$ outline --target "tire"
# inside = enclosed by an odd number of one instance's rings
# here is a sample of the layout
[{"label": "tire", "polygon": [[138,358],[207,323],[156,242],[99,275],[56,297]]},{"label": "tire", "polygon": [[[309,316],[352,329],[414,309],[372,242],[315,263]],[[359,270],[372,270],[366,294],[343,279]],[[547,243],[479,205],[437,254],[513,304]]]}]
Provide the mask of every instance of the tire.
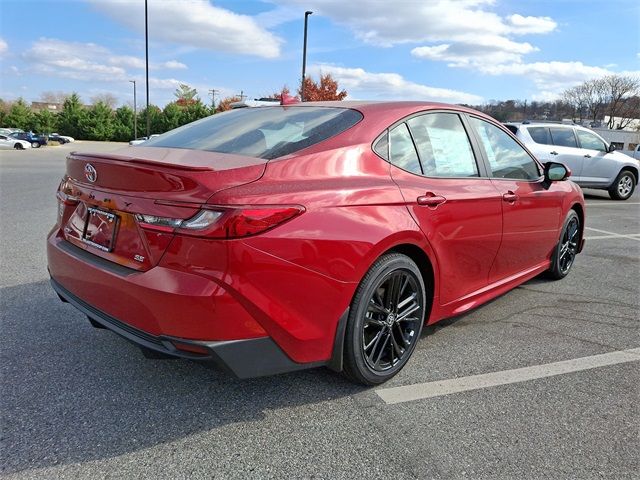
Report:
[{"label": "tire", "polygon": [[17,143],[14,145],[14,149],[17,150],[24,150],[24,146],[20,143]]},{"label": "tire", "polygon": [[553,253],[551,266],[547,273],[550,278],[554,280],[558,280],[567,276],[573,265],[581,240],[581,231],[580,218],[574,210],[571,209],[564,222],[560,239]]},{"label": "tire", "polygon": [[634,192],[637,180],[632,172],[628,170],[622,170],[616,178],[616,179],[608,190],[611,198],[615,200],[626,200],[632,196]]},{"label": "tire", "polygon": [[352,381],[366,385],[378,385],[390,379],[402,369],[411,356],[419,339],[424,322],[427,303],[426,288],[420,271],[415,263],[407,256],[397,253],[391,253],[381,257],[373,264],[360,283],[352,301],[344,338],[344,375]]},{"label": "tire", "polygon": [[32,149],[33,148],[39,148],[41,143],[33,141],[35,142],[31,142]]}]

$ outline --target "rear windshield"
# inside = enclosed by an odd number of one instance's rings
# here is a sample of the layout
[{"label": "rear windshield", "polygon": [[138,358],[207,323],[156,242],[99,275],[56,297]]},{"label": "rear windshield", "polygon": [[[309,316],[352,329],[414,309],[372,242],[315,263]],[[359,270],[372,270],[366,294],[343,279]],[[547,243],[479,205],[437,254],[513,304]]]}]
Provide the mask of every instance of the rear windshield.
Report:
[{"label": "rear windshield", "polygon": [[216,114],[168,132],[141,145],[145,147],[166,147],[191,149],[242,155],[267,159],[272,159],[289,154],[318,143],[342,132],[354,125],[364,117],[356,110],[330,107],[278,107],[245,108]]}]

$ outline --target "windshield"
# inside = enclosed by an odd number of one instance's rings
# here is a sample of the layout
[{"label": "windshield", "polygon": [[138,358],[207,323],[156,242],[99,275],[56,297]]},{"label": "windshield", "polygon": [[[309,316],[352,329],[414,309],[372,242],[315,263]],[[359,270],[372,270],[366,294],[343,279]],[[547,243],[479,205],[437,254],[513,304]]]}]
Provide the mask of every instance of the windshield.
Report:
[{"label": "windshield", "polygon": [[289,154],[323,141],[344,131],[354,125],[363,118],[362,114],[352,109],[328,107],[282,107],[278,106],[240,109],[217,114],[181,127],[149,140],[142,145],[146,147],[166,147],[191,149],[234,154],[271,159]]}]

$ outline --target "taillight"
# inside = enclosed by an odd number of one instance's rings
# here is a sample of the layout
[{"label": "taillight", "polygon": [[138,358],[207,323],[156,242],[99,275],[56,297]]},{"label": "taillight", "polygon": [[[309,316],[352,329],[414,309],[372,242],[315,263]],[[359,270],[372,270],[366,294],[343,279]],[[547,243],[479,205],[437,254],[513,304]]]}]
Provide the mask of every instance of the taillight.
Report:
[{"label": "taillight", "polygon": [[72,195],[72,187],[69,181],[69,178],[65,175],[62,179],[60,183],[57,191],[56,196],[58,200],[58,223],[61,224],[63,220],[65,212],[65,206],[71,206],[79,204],[79,199]]},{"label": "taillight", "polygon": [[136,219],[141,227],[146,229],[167,232],[173,232],[184,235],[212,238],[221,238],[228,239],[246,237],[265,232],[287,221],[304,212],[304,206],[290,206],[276,207],[270,206],[266,207],[242,208],[218,207],[202,209],[188,219],[179,219],[140,214],[136,214]]},{"label": "taillight", "polygon": [[78,203],[79,199],[71,194],[73,193],[71,182],[70,184],[69,179],[66,175],[62,178],[57,191],[57,196],[58,200],[66,205],[74,205]]}]

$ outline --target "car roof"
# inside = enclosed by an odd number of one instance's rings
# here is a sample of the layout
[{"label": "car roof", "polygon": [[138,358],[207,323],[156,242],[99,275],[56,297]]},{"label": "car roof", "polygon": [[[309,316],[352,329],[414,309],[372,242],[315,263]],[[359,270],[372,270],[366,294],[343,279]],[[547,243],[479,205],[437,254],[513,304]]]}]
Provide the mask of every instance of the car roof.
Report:
[{"label": "car roof", "polygon": [[[495,119],[483,113],[468,107],[459,105],[428,101],[366,101],[348,100],[345,101],[299,102],[283,106],[288,108],[331,107],[336,108],[353,109],[359,111],[366,117],[377,117],[382,122],[389,122],[389,124],[415,113],[428,110],[453,110],[459,112],[469,113],[486,119],[495,123],[500,124]],[[256,107],[254,108],[274,108],[273,107]]]}]

